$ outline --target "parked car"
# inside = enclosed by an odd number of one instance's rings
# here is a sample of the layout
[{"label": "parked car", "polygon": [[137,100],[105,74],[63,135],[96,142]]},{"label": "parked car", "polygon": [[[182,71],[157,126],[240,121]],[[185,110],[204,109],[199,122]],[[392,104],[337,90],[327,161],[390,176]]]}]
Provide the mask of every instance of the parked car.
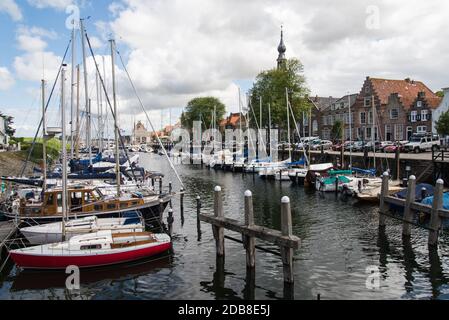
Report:
[{"label": "parked car", "polygon": [[297,143],[296,146],[297,149],[308,149],[310,146],[315,141],[321,141],[319,137],[305,137],[300,139],[300,143]]},{"label": "parked car", "polygon": [[409,143],[407,143],[404,147],[406,152],[413,152],[417,153],[426,151],[435,150],[439,150],[441,146],[440,136],[433,134],[414,134],[411,138]]},{"label": "parked car", "polygon": [[376,151],[382,150],[381,149],[381,142],[376,140],[374,144],[371,140],[364,145],[364,148],[368,150],[369,151],[374,151],[374,147]]},{"label": "parked car", "polygon": [[380,143],[380,150],[383,151],[384,151],[384,150],[386,147],[395,145],[396,144],[391,141],[383,141],[381,142]]},{"label": "parked car", "polygon": [[333,144],[331,141],[327,140],[316,140],[312,142],[311,147],[312,150],[321,150],[322,147],[323,149],[324,150],[329,150],[332,148]]},{"label": "parked car", "polygon": [[352,147],[352,151],[355,152],[362,152],[365,144],[363,144],[365,143],[361,141],[357,141],[353,143]]},{"label": "parked car", "polygon": [[409,142],[407,141],[399,141],[392,145],[388,146],[384,148],[384,152],[389,153],[396,153],[396,149],[397,151],[398,147],[400,152],[404,152],[405,150],[404,146]]}]

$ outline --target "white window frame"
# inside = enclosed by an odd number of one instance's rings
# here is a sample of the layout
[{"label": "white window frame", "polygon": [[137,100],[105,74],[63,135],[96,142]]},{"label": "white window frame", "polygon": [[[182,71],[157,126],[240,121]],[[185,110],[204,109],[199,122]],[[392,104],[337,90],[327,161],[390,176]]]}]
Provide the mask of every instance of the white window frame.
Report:
[{"label": "white window frame", "polygon": [[418,126],[417,129],[417,131],[415,132],[420,133],[426,133],[427,131],[427,126]]},{"label": "white window frame", "polygon": [[428,113],[429,115],[429,110],[425,109],[426,110],[421,110],[421,122],[425,122],[428,121],[427,118]]},{"label": "white window frame", "polygon": [[424,105],[423,104],[421,100],[420,100],[418,101],[417,102],[417,107],[420,108]]},{"label": "white window frame", "polygon": [[417,111],[412,111],[411,114],[410,121],[413,122],[417,122]]},{"label": "white window frame", "polygon": [[372,100],[371,102],[372,98],[370,97],[365,97],[364,100],[364,106],[367,107],[371,107],[372,105]]},{"label": "white window frame", "polygon": [[[390,119],[393,120],[397,120],[399,117],[399,108],[391,108],[390,111]],[[396,110],[396,117],[393,117],[393,110]]]},{"label": "white window frame", "polygon": [[[360,112],[359,115],[360,123],[363,124],[367,124],[366,113],[367,112]],[[364,116],[364,121],[362,121],[362,113]]]}]

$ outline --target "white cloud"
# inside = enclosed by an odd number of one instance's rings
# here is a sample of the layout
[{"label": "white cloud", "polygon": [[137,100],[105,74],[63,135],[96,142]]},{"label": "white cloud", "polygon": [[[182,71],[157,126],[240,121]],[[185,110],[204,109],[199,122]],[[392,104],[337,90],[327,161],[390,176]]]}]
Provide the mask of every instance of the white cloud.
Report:
[{"label": "white cloud", "polygon": [[13,20],[15,21],[19,21],[23,19],[23,16],[20,8],[16,3],[14,0],[3,0],[1,1],[0,2],[0,12],[5,12],[10,15]]},{"label": "white cloud", "polygon": [[7,90],[11,88],[14,84],[14,80],[9,70],[5,67],[0,67],[0,90]]},{"label": "white cloud", "polygon": [[32,81],[37,82],[42,79],[54,79],[55,76],[61,62],[61,57],[56,56],[53,52],[30,52],[20,56],[16,57],[13,64],[16,73],[18,78],[22,80]]},{"label": "white cloud", "polygon": [[[154,109],[185,106],[189,98],[213,92],[219,97],[229,100],[229,108],[235,112],[237,105],[237,92],[231,93],[232,83],[238,80],[251,80],[262,70],[275,67],[280,24],[284,25],[288,57],[297,57],[304,63],[306,76],[312,92],[325,96],[343,96],[347,91],[358,92],[366,76],[381,76],[401,79],[409,76],[423,81],[434,89],[448,85],[445,70],[449,69],[449,62],[444,55],[449,46],[445,40],[449,35],[448,21],[445,14],[449,9],[448,1],[436,0],[431,3],[415,0],[406,1],[366,0],[350,1],[338,5],[332,0],[315,1],[305,0],[300,2],[285,0],[276,2],[265,0],[250,1],[224,0],[210,1],[202,0],[182,1],[178,0],[166,1],[125,0],[120,3],[115,2],[109,7],[115,18],[111,23],[99,22],[95,24],[104,38],[113,32],[118,42],[127,45],[127,66],[147,105]],[[374,4],[378,6],[380,14],[380,29],[367,29],[367,7]]]},{"label": "white cloud", "polygon": [[74,0],[28,0],[28,3],[33,6],[40,9],[47,8],[53,8],[59,10],[65,10],[69,5],[73,4]]}]

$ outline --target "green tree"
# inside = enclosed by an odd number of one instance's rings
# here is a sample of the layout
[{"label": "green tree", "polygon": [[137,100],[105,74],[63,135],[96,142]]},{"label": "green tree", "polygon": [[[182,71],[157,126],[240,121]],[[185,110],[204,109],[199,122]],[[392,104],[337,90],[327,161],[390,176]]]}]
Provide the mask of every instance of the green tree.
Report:
[{"label": "green tree", "polygon": [[331,135],[334,140],[341,140],[343,135],[343,123],[341,120],[337,120],[334,124],[331,131]]},{"label": "green tree", "polygon": [[212,122],[212,118],[214,111],[214,107],[216,108],[216,112],[217,126],[223,118],[226,112],[226,108],[224,104],[217,98],[213,97],[198,97],[190,101],[181,116],[181,122],[182,126],[188,129],[192,129],[194,121],[202,121],[202,128],[206,129],[210,128]]},{"label": "green tree", "polygon": [[[254,113],[250,111],[251,122],[253,127],[255,127],[254,114],[258,123],[260,120],[260,99],[262,99],[262,128],[268,127],[269,112],[268,103],[270,104],[272,125],[286,128],[287,119],[286,114],[287,110],[286,101],[286,88],[288,89],[289,95],[289,100],[293,110],[296,121],[300,122],[304,111],[309,112],[311,105],[307,98],[310,90],[307,88],[303,65],[298,59],[290,59],[286,61],[285,68],[267,70],[260,73],[256,78],[256,80],[250,92],[250,100]],[[293,125],[292,118],[290,120],[292,127]]]},{"label": "green tree", "polygon": [[436,126],[437,133],[444,136],[449,135],[449,111],[447,111],[441,115],[438,121],[437,120],[435,124]]},{"label": "green tree", "polygon": [[444,92],[442,91],[437,91],[435,94],[439,97],[443,98],[444,96]]}]

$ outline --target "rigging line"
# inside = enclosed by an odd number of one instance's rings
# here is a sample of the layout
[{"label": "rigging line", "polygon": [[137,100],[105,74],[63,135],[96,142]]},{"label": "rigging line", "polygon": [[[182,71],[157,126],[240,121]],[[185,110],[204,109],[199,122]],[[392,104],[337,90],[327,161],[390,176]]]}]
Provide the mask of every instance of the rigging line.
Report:
[{"label": "rigging line", "polygon": [[[298,137],[301,139],[300,131],[298,125],[298,124],[294,115],[292,107],[290,101],[288,101],[288,103],[291,113],[293,120],[294,121],[296,130],[298,134]],[[303,143],[303,151],[306,162],[309,163],[309,160],[306,153],[305,146]]]},{"label": "rigging line", "polygon": [[182,181],[176,169],[160,139],[156,133],[156,131],[151,120],[150,119],[147,112],[146,111],[143,103],[139,96],[136,88],[125,65],[122,57],[119,51],[117,49],[116,51],[120,59],[122,65],[126,73],[134,92],[140,104],[142,109],[146,116],[148,122],[149,122],[154,134],[156,135],[156,138],[166,157],[179,182],[180,182],[182,188],[185,189],[184,183]]},{"label": "rigging line", "polygon": [[[58,82],[59,77],[65,61],[67,54],[69,50],[70,46],[72,40],[70,39],[61,62],[57,75],[50,94],[48,98],[44,112],[46,112],[50,103],[52,97],[56,86]],[[27,165],[31,158],[32,152],[34,151],[34,147],[40,130],[43,124],[43,115],[42,115],[37,129],[34,137],[33,142],[28,153],[26,161],[25,161],[20,173],[20,176],[23,176],[25,172]]]},{"label": "rigging line", "polygon": [[259,136],[262,143],[262,147],[266,149],[266,144],[262,136],[261,128],[259,126],[256,115],[255,116],[254,108],[252,106],[251,99],[249,99],[249,102],[250,108],[252,112],[256,125],[257,128],[259,133],[258,136]]},{"label": "rigging line", "polygon": [[[112,115],[114,120],[114,127],[117,131],[119,136],[120,143],[123,149],[125,156],[129,163],[131,163],[128,153],[125,147],[124,141],[119,128],[117,124],[118,123],[118,119],[115,114],[110,101],[103,79],[99,70],[99,66],[97,62],[90,42],[90,38],[88,37],[87,32],[85,32],[85,36],[95,65],[96,71],[98,75],[102,85],[105,95],[108,104]],[[136,183],[139,184],[139,183],[135,174],[133,165],[132,167],[131,165],[131,169],[133,177]],[[117,154],[116,157],[119,157],[119,154]]]}]

